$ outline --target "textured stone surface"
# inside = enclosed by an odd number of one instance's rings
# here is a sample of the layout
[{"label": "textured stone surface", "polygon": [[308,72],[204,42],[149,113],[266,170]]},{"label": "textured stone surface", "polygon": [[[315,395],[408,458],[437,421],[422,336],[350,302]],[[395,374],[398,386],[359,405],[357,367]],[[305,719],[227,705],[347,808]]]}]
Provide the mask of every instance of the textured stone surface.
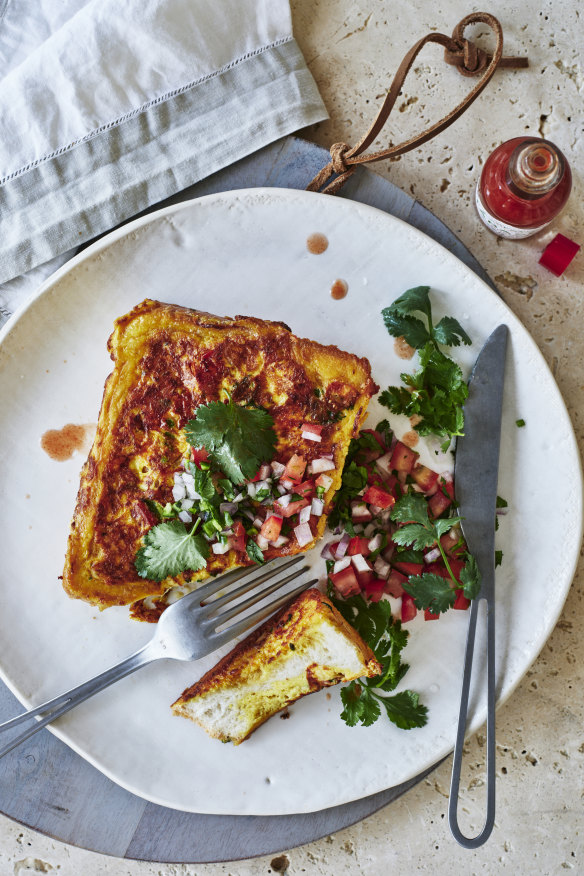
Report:
[{"label": "textured stone surface", "polygon": [[[401,159],[376,165],[373,169],[413,195],[450,226],[494,278],[505,300],[532,334],[554,374],[570,412],[579,440],[583,444],[584,358],[582,325],[584,257],[581,253],[560,280],[536,264],[542,249],[558,230],[584,244],[584,222],[582,214],[583,98],[584,76],[577,47],[584,39],[578,0],[491,1],[487,6],[503,23],[508,54],[529,54],[530,70],[498,73],[485,94],[452,129]],[[558,625],[518,689],[498,713],[497,822],[489,844],[472,853],[459,849],[450,836],[446,815],[451,763],[450,759],[402,799],[359,825],[284,855],[222,865],[166,865],[126,862],[66,846],[0,818],[0,874],[59,873],[63,876],[117,874],[136,876],[245,876],[262,873],[316,874],[459,873],[559,874],[565,871],[584,872],[584,846],[581,829],[584,780],[584,699],[581,691],[584,662],[584,621],[581,616],[584,577],[580,565]],[[367,128],[397,66],[408,47],[430,29],[449,33],[460,17],[474,8],[451,0],[436,4],[415,0],[291,0],[295,33],[329,110],[330,121],[302,133],[324,147],[340,140],[353,144]],[[547,136],[564,150],[574,170],[574,192],[567,208],[550,230],[521,243],[499,240],[481,226],[472,206],[474,188],[483,161],[496,144],[522,132]],[[470,83],[443,64],[438,48],[428,48],[417,63],[380,144],[400,141],[447,111]],[[463,826],[477,831],[482,821],[485,739],[480,732],[468,742],[466,767],[461,785]],[[542,535],[545,539],[545,516],[554,510],[542,506]]]}]

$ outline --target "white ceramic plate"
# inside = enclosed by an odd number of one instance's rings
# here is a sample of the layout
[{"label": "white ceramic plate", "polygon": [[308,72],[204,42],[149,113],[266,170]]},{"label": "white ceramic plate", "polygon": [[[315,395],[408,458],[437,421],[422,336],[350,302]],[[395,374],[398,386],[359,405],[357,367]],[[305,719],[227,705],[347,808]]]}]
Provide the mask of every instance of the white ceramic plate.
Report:
[{"label": "white ceramic plate", "polygon": [[[475,343],[457,354],[468,370],[488,334],[502,321],[510,326],[499,489],[511,509],[498,534],[505,559],[497,577],[497,671],[499,700],[507,698],[540,650],[556,622],[570,586],[580,546],[582,521],[580,460],[571,425],[557,388],[534,342],[503,302],[453,255],[413,228],[375,209],[344,200],[289,190],[259,189],[214,195],[166,209],[114,232],[77,257],[46,282],[34,299],[4,328],[0,350],[0,493],[3,511],[0,632],[2,677],[26,706],[39,703],[101,671],[143,644],[151,634],[150,626],[130,621],[125,608],[100,611],[65,596],[59,581],[83,456],[56,463],[39,447],[45,430],[95,422],[110,361],[105,347],[114,319],[148,296],[224,315],[247,314],[286,322],[294,332],[368,357],[380,386],[398,382],[402,368],[379,312],[407,288],[425,283],[433,286],[436,314],[455,314]],[[190,722],[172,715],[168,705],[215,661],[212,657],[193,665],[166,661],[146,668],[87,702],[55,724],[52,731],[121,786],[160,804],[200,813],[273,815],[313,811],[360,798],[410,779],[451,751],[455,735],[467,615],[453,610],[436,622],[412,621],[407,658],[412,667],[402,685],[418,691],[430,710],[426,728],[402,732],[382,719],[370,728],[349,728],[341,721],[338,689],[306,698],[293,706],[290,720],[272,719],[241,746],[221,745]],[[330,245],[322,255],[310,255],[305,242],[312,232],[325,233]],[[477,729],[486,714],[478,693],[471,701],[472,727]],[[328,291],[337,278],[348,282],[348,297],[335,302]],[[314,562],[324,571],[316,550]]]}]

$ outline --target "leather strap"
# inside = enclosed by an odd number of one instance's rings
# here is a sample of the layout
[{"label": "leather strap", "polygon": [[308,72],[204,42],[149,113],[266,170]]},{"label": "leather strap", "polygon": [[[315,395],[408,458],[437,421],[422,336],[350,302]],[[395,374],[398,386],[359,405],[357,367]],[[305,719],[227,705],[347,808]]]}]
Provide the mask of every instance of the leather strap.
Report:
[{"label": "leather strap", "polygon": [[[438,33],[429,33],[415,44],[404,57],[394,77],[389,90],[375,120],[362,139],[353,148],[342,142],[333,144],[330,149],[331,161],[319,172],[308,186],[306,190],[335,194],[360,164],[389,158],[403,154],[423,144],[452,124],[483,91],[498,67],[528,67],[528,58],[502,58],[503,32],[499,20],[489,13],[477,12],[466,16],[455,27],[451,37]],[[456,66],[461,74],[467,76],[481,75],[481,79],[459,104],[447,115],[423,132],[398,145],[364,155],[364,151],[374,142],[388,118],[401,91],[405,79],[419,53],[429,43],[436,43],[444,47],[446,63]],[[465,28],[476,23],[485,24],[495,32],[496,44],[492,57],[463,36]]]}]

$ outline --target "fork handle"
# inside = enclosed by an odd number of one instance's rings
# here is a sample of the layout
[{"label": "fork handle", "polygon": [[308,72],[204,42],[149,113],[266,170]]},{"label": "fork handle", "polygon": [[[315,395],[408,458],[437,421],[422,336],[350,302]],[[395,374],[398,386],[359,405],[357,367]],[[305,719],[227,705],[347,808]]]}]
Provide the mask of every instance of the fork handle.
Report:
[{"label": "fork handle", "polygon": [[480,833],[474,837],[467,837],[460,831],[457,815],[462,758],[466,727],[478,608],[481,598],[475,598],[471,605],[466,647],[460,710],[454,756],[448,812],[450,829],[457,842],[465,848],[474,849],[484,844],[492,832],[495,816],[495,635],[495,610],[494,599],[486,599],[487,605],[487,794],[485,823]]},{"label": "fork handle", "polygon": [[25,712],[5,722],[0,725],[0,734],[8,731],[18,725],[27,722],[28,726],[4,747],[0,749],[0,758],[29,738],[49,723],[57,719],[74,707],[110,685],[156,659],[159,655],[150,641],[145,646],[122,661],[95,677],[41,705]]}]

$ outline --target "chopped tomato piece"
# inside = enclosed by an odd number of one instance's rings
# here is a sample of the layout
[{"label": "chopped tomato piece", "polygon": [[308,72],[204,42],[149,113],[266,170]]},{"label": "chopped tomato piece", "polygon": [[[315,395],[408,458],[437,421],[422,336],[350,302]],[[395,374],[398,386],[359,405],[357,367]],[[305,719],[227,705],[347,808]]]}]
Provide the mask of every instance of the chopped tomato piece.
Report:
[{"label": "chopped tomato piece", "polygon": [[450,506],[454,497],[454,482],[440,477],[436,491],[431,497],[428,502],[429,512],[433,517],[438,517]]},{"label": "chopped tomato piece", "polygon": [[352,595],[356,595],[360,593],[360,588],[358,580],[353,567],[350,565],[336,573],[331,574],[330,578],[335,588],[339,595],[345,598]]},{"label": "chopped tomato piece", "polygon": [[395,567],[394,568],[408,576],[413,575],[420,575],[424,569],[425,563],[401,562],[398,561],[391,564]]},{"label": "chopped tomato piece", "polygon": [[455,527],[443,535],[440,539],[440,543],[447,555],[454,557],[466,550],[466,546],[459,532]]},{"label": "chopped tomato piece", "polygon": [[234,550],[243,552],[246,548],[246,534],[244,526],[240,520],[234,520],[232,527],[233,531],[232,546]]},{"label": "chopped tomato piece", "polygon": [[328,546],[329,550],[333,557],[336,557],[336,549],[337,549],[340,542],[336,541],[337,542],[331,542]]},{"label": "chopped tomato piece", "polygon": [[440,615],[438,614],[432,613],[429,609],[425,609],[424,612],[424,619],[427,621],[437,619],[439,619]]},{"label": "chopped tomato piece", "polygon": [[315,492],[315,483],[311,480],[307,480],[293,487],[293,492],[305,498],[311,498]]},{"label": "chopped tomato piece", "polygon": [[363,495],[364,502],[386,509],[392,507],[395,503],[395,498],[388,492],[376,486],[368,486]]},{"label": "chopped tomato piece", "polygon": [[358,554],[365,556],[370,553],[368,546],[369,540],[368,538],[356,536],[350,539],[347,551],[347,555],[352,556]]},{"label": "chopped tomato piece", "polygon": [[209,454],[205,448],[196,448],[192,447],[192,459],[195,464],[200,468],[202,462],[206,462],[209,458]]},{"label": "chopped tomato piece", "polygon": [[438,473],[419,463],[418,463],[412,468],[411,475],[414,480],[422,489],[426,493],[430,492],[435,487],[439,477]]},{"label": "chopped tomato piece", "polygon": [[362,586],[362,590],[371,602],[379,602],[383,596],[385,585],[385,581],[375,578]]},{"label": "chopped tomato piece", "polygon": [[273,515],[265,520],[260,530],[260,535],[268,541],[274,541],[279,537],[283,521],[283,517]]},{"label": "chopped tomato piece", "polygon": [[428,573],[434,574],[448,580],[451,580],[449,573],[446,567],[443,562],[440,560],[432,563],[426,564],[425,569]]},{"label": "chopped tomato piece", "polygon": [[395,445],[390,462],[390,466],[393,470],[403,472],[410,473],[414,466],[419,455],[418,453],[399,441]]},{"label": "chopped tomato piece", "polygon": [[363,501],[353,501],[351,504],[351,514],[353,522],[367,522],[372,520],[372,514]]},{"label": "chopped tomato piece", "polygon": [[306,460],[301,456],[295,453],[288,462],[283,475],[284,478],[288,478],[295,481],[300,481],[304,474],[306,467]]},{"label": "chopped tomato piece", "polygon": [[275,501],[273,507],[276,514],[284,518],[288,518],[291,517],[309,504],[309,499],[303,498],[296,501],[291,501],[287,506],[283,506],[277,501]]},{"label": "chopped tomato piece", "polygon": [[457,589],[456,594],[456,598],[453,605],[453,608],[459,610],[467,610],[470,604],[470,600],[466,597],[465,597],[462,589]]},{"label": "chopped tomato piece", "polygon": [[409,621],[416,617],[417,611],[413,597],[406,593],[404,593],[402,597],[401,618],[402,624]]},{"label": "chopped tomato piece", "polygon": [[403,596],[404,592],[403,585],[407,580],[407,576],[394,569],[390,573],[385,583],[385,592],[395,598],[399,598]]},{"label": "chopped tomato piece", "polygon": [[357,576],[361,589],[365,588],[373,579],[374,575],[373,571],[369,569],[370,570],[356,571]]}]

